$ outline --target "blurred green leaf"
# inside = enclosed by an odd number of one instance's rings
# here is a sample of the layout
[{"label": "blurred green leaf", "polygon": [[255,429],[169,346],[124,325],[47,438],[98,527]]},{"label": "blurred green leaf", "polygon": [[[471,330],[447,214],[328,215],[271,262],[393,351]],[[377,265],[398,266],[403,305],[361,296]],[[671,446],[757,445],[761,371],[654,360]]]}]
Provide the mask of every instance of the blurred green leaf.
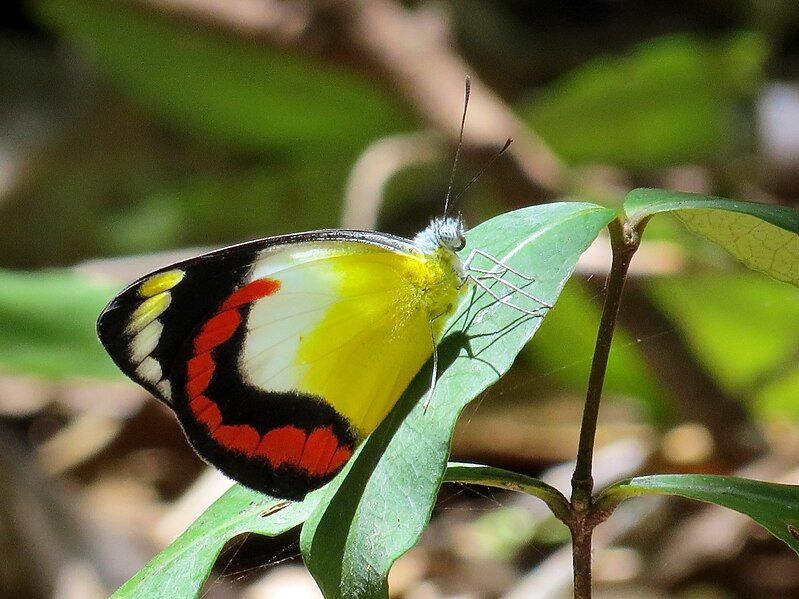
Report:
[{"label": "blurred green leaf", "polygon": [[[526,346],[523,354],[540,368],[547,377],[552,377],[573,390],[583,392],[587,383],[601,310],[581,281],[571,280],[563,290],[555,307],[548,316],[537,333],[534,341]],[[629,397],[642,404],[653,422],[664,424],[670,420],[669,401],[653,376],[648,365],[638,351],[636,344],[623,329],[617,328],[615,332],[605,378],[604,391],[606,395],[617,395]]]},{"label": "blurred green leaf", "polygon": [[648,494],[675,495],[722,506],[745,514],[757,522],[799,554],[799,486],[762,482],[727,476],[673,474],[644,476],[617,483],[601,492],[597,500],[600,506],[607,503],[614,504],[629,498]]},{"label": "blurred green leaf", "polygon": [[625,199],[624,207],[631,221],[640,221],[658,213],[673,212],[692,230],[719,244],[731,254],[750,268],[766,273],[779,280],[799,286],[799,211],[788,207],[730,200],[723,198],[655,189],[637,189],[630,192]]},{"label": "blurred green leaf", "polygon": [[87,50],[116,86],[171,123],[241,148],[261,150],[279,146],[323,155],[354,151],[373,138],[408,126],[411,120],[388,95],[367,80],[326,62],[312,60],[224,34],[189,22],[185,23],[123,3],[112,3],[93,0],[35,0],[34,5],[40,18],[72,42]]},{"label": "blurred green leaf", "polygon": [[775,422],[785,418],[799,420],[799,323],[799,292],[794,288],[755,273],[741,273],[678,277],[648,281],[646,288],[650,297],[675,325],[686,343],[723,389],[744,401],[757,417]]},{"label": "blurred green leaf", "polygon": [[125,107],[106,105],[37,155],[22,184],[0,203],[0,263],[28,269],[41,265],[69,265],[89,257],[149,252],[183,247],[216,245],[293,231],[337,226],[340,222],[341,200],[352,157],[336,155],[318,159],[305,159],[291,154],[262,157],[245,156],[180,135],[167,135],[149,122],[126,117]]},{"label": "blurred green leaf", "polygon": [[[799,292],[794,288],[754,273],[744,271],[730,274],[703,274],[699,276],[689,275],[651,280],[647,284],[647,292],[657,306],[677,327],[680,335],[724,390],[747,400],[758,380],[794,357],[799,349]],[[757,409],[757,400],[752,405]]]},{"label": "blurred green leaf", "polygon": [[712,160],[741,146],[744,140],[738,104],[756,91],[767,49],[762,39],[753,34],[739,34],[726,41],[712,42],[685,36],[655,39],[643,44],[624,57],[595,59],[559,79],[547,90],[520,107],[522,115],[556,152],[571,162],[604,162],[632,168],[645,168],[689,162]]},{"label": "blurred green leaf", "polygon": [[289,162],[280,165],[263,164],[254,168],[196,173],[178,182],[150,192],[140,201],[111,213],[104,228],[98,234],[102,250],[112,254],[123,254],[193,245],[206,246],[213,242],[261,237],[295,231],[337,227],[340,220],[340,199],[350,161],[326,160],[305,163]]},{"label": "blurred green leaf", "polygon": [[[0,207],[0,237],[10,240],[0,250],[0,261],[27,268],[41,264],[70,264],[88,256],[150,251],[194,245],[205,246],[273,234],[339,225],[341,196],[354,158],[372,138],[413,124],[392,99],[369,81],[326,63],[280,52],[260,44],[131,5],[87,0],[35,0],[34,13],[71,43],[83,48],[112,83],[160,119],[160,126],[147,119],[148,115],[106,93],[94,99],[99,105],[78,120],[37,157],[21,189]],[[63,215],[68,213],[74,226],[64,228]],[[50,238],[48,245],[33,242],[44,235]]]},{"label": "blurred green leaf", "polygon": [[198,597],[216,559],[227,541],[239,534],[252,532],[267,536],[277,536],[299,525],[317,503],[311,494],[302,502],[290,502],[273,498],[240,486],[236,484],[210,507],[182,534],[117,591],[113,596],[118,599],[126,598],[147,599]]},{"label": "blurred green leaf", "polygon": [[799,351],[797,351],[784,362],[775,364],[771,371],[764,378],[763,385],[755,391],[754,405],[758,413],[763,419],[775,422],[785,422],[787,417],[794,421],[799,421]]},{"label": "blurred green leaf", "polygon": [[[429,386],[429,369],[423,368],[390,415],[360,448],[357,458],[326,490],[326,498],[302,528],[301,545],[306,563],[327,597],[376,597],[386,595],[386,577],[393,562],[416,543],[429,519],[442,478],[456,420],[464,406],[508,370],[516,356],[541,322],[541,318],[530,318],[499,304],[485,293],[475,292],[461,307],[450,323],[448,335],[438,348],[442,370],[428,409],[424,411],[421,400]],[[536,280],[525,290],[553,304],[579,257],[604,226],[616,215],[615,211],[586,203],[557,203],[523,209],[496,217],[467,233],[468,247],[481,248],[523,272],[535,274]]]},{"label": "blurred green leaf", "polygon": [[81,275],[62,271],[46,271],[31,273],[15,272],[0,270],[0,370],[17,374],[29,374],[52,378],[79,377],[121,377],[121,374],[99,344],[95,332],[95,324],[98,314],[117,288],[96,283]]}]

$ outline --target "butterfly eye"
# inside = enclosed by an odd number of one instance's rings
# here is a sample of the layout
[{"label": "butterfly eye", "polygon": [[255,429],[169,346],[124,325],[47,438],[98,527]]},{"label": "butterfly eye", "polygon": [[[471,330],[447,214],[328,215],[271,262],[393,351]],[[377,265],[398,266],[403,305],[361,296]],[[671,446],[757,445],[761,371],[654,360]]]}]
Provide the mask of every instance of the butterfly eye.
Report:
[{"label": "butterfly eye", "polygon": [[437,234],[441,244],[455,251],[459,251],[465,247],[466,241],[460,228],[451,224],[442,224],[438,230]]}]

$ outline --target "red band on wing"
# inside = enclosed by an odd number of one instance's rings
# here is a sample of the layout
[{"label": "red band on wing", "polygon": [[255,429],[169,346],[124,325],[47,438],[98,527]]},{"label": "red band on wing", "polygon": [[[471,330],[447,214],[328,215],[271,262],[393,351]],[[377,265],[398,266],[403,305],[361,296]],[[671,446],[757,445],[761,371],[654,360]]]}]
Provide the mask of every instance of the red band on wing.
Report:
[{"label": "red band on wing", "polygon": [[312,477],[320,477],[332,474],[339,470],[353,454],[351,448],[345,445],[339,445],[339,440],[330,426],[313,429],[309,434],[296,426],[288,425],[268,431],[262,438],[253,426],[245,424],[223,424],[221,411],[213,399],[203,394],[208,388],[216,367],[212,351],[230,339],[241,324],[242,316],[238,309],[242,306],[272,294],[280,289],[280,282],[274,279],[262,278],[243,286],[228,297],[217,313],[205,322],[193,343],[194,356],[187,361],[185,390],[190,402],[190,408],[196,419],[205,426],[212,438],[223,447],[251,458],[265,459],[274,468],[288,466],[301,471]]},{"label": "red band on wing", "polygon": [[344,445],[339,446],[339,440],[330,427],[320,427],[307,434],[303,430],[290,425],[269,431],[265,434],[255,452],[255,456],[266,459],[272,467],[291,466],[313,477],[321,477],[335,472],[343,466],[352,454],[351,449]]},{"label": "red band on wing", "polygon": [[220,311],[235,308],[272,294],[280,289],[280,281],[274,279],[262,278],[242,287],[232,294],[222,305]]},{"label": "red band on wing", "polygon": [[213,376],[216,365],[211,352],[215,348],[227,341],[235,333],[241,322],[242,317],[237,308],[245,304],[275,292],[280,288],[280,281],[263,278],[255,281],[238,289],[223,303],[217,314],[207,320],[194,340],[193,345],[194,355],[187,363],[187,373],[185,389],[190,400],[205,392]]},{"label": "red band on wing", "polygon": [[352,455],[352,451],[349,447],[342,445],[337,449],[328,465],[327,473],[332,473],[337,471],[349,460]]},{"label": "red band on wing", "polygon": [[215,368],[215,363],[209,351],[195,355],[187,362],[187,380],[191,380],[206,372]]},{"label": "red band on wing", "polygon": [[306,441],[306,432],[296,427],[289,425],[266,432],[263,437],[255,455],[265,459],[275,468],[285,465],[298,466]]},{"label": "red band on wing", "polygon": [[[200,373],[187,381],[185,387],[187,395],[191,399],[206,391],[214,372],[215,366],[213,362],[211,362],[211,367]],[[201,355],[210,355],[206,353]],[[190,368],[188,372],[192,372]]]},{"label": "red band on wing", "polygon": [[300,468],[306,471],[312,476],[320,476],[326,474],[330,463],[338,445],[338,439],[333,433],[330,427],[316,429],[309,435],[299,464]]},{"label": "red band on wing", "polygon": [[202,353],[207,352],[228,340],[237,329],[241,321],[241,316],[237,310],[229,310],[217,314],[208,320],[203,326],[199,334],[194,341],[194,351],[195,355]]},{"label": "red band on wing", "polygon": [[204,424],[209,433],[213,433],[222,423],[222,416],[221,412],[215,403],[205,396],[199,395],[190,402],[190,407],[196,419],[203,424]]},{"label": "red band on wing", "polygon": [[185,387],[187,395],[191,399],[204,392],[207,388],[213,375],[216,366],[210,352],[206,352],[195,356],[188,361],[187,366],[187,381]]},{"label": "red band on wing", "polygon": [[226,425],[222,424],[213,432],[212,437],[221,445],[230,450],[240,452],[252,458],[260,441],[260,436],[254,428],[248,425]]}]

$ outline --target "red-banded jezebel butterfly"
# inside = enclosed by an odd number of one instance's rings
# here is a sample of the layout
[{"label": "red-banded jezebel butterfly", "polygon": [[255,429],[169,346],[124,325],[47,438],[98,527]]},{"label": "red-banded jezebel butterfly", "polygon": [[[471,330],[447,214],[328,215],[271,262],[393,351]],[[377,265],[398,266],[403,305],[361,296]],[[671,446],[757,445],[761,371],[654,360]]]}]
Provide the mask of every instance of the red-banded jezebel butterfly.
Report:
[{"label": "red-banded jezebel butterfly", "polygon": [[[349,459],[357,445],[378,426],[434,351],[446,321],[471,281],[502,303],[525,313],[533,313],[508,299],[513,294],[531,295],[501,278],[509,271],[528,279],[475,248],[464,261],[456,254],[466,246],[462,218],[449,216],[444,215],[411,240],[376,232],[353,230],[321,230],[262,239],[221,249],[158,270],[134,282],[109,303],[98,319],[98,337],[121,370],[174,410],[193,448],[207,461],[240,483],[273,496],[298,499],[332,479]],[[491,266],[482,270],[471,265],[477,255],[487,259]],[[502,292],[495,291],[493,283],[505,284]]]}]

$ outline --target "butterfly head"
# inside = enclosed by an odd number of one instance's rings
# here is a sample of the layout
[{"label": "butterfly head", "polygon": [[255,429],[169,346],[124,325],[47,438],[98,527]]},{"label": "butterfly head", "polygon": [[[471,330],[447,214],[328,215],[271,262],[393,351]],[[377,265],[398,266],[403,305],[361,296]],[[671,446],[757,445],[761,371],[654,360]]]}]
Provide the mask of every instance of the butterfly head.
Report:
[{"label": "butterfly head", "polygon": [[465,224],[460,216],[447,216],[433,219],[429,226],[415,236],[413,242],[419,249],[426,253],[430,253],[440,248],[443,248],[455,252],[462,250],[466,246],[465,231]]}]

